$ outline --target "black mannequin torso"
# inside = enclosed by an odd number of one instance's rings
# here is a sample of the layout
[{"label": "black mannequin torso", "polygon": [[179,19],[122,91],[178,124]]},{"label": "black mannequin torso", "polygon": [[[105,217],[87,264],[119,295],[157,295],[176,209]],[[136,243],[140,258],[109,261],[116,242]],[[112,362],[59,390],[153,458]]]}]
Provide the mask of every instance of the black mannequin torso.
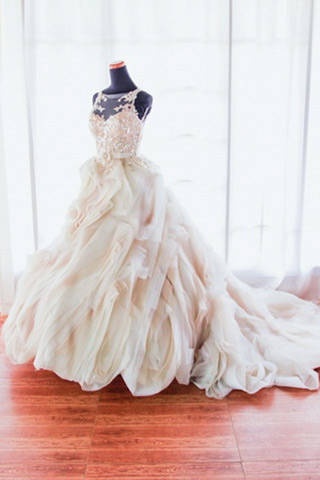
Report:
[{"label": "black mannequin torso", "polygon": [[[107,101],[103,103],[104,109],[103,116],[106,119],[117,112],[112,109],[117,105],[121,105],[122,102],[118,102],[119,97],[124,94],[136,89],[137,87],[132,80],[129,75],[124,61],[120,62],[115,62],[110,64],[110,73],[111,85],[102,91],[104,93],[108,96]],[[134,104],[140,119],[147,116],[151,110],[153,98],[151,95],[146,92],[141,90],[138,93]],[[94,103],[99,92],[98,92],[93,95],[93,105]]]}]

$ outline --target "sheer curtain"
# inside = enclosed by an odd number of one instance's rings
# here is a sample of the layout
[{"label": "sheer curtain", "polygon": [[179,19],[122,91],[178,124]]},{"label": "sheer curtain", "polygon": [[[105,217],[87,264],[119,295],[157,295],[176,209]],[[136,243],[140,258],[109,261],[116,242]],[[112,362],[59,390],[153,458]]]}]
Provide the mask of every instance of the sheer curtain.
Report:
[{"label": "sheer curtain", "polygon": [[153,109],[145,125],[141,151],[160,166],[168,186],[173,189],[207,240],[226,261],[238,276],[252,284],[274,286],[314,300],[320,296],[320,193],[319,140],[318,127],[320,116],[320,9],[319,0],[178,0],[174,2],[167,0],[54,0],[0,0],[1,67],[0,168],[1,233],[0,238],[0,312],[8,313],[15,292],[16,282],[24,267],[27,255],[51,242],[62,225],[67,207],[76,195],[80,185],[79,166],[95,152],[94,141],[88,129],[88,118],[93,93],[109,85],[108,63],[123,58],[135,83],[154,96]]}]

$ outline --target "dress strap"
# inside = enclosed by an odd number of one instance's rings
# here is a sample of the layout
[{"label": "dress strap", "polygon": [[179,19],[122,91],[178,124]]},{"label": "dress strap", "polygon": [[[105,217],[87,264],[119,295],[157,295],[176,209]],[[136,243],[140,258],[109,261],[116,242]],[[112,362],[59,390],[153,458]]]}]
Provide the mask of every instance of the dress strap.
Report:
[{"label": "dress strap", "polygon": [[140,88],[137,88],[128,92],[122,96],[121,95],[120,99],[124,99],[129,102],[134,102],[138,94],[141,90]]},{"label": "dress strap", "polygon": [[[99,110],[101,113],[103,110],[103,109],[99,104],[101,99],[105,96],[103,92],[103,90],[102,90],[97,93],[96,97],[92,106],[92,111],[97,110]],[[97,106],[98,104],[98,108]]]}]

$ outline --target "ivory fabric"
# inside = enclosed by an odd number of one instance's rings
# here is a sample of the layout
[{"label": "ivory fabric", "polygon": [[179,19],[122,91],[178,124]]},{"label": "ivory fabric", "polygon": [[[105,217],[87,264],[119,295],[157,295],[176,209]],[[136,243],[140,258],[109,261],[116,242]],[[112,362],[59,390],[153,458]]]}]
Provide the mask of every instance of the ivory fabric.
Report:
[{"label": "ivory fabric", "polygon": [[[51,244],[29,256],[26,267],[18,282],[15,300],[2,330],[6,353],[12,362],[18,364],[32,361],[36,369],[48,369],[65,379],[78,382],[83,390],[99,390],[120,374],[133,395],[140,396],[157,394],[175,379],[182,384],[194,383],[210,397],[222,399],[235,388],[252,394],[265,387],[276,385],[315,390],[319,388],[318,374],[314,369],[320,366],[320,306],[286,292],[250,286],[237,278],[201,235],[185,209],[165,182],[159,166],[138,152],[146,116],[139,117],[135,104],[140,88],[115,98],[99,92],[88,121],[97,143],[97,154],[80,166],[81,186],[77,197],[68,208],[63,228]],[[112,114],[105,119],[107,102],[115,103]]]}]

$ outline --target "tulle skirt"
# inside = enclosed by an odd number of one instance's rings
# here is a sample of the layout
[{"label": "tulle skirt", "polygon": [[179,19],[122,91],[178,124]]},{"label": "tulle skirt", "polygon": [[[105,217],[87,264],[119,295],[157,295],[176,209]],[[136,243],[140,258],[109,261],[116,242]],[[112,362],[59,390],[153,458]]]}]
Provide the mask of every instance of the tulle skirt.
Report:
[{"label": "tulle skirt", "polygon": [[211,247],[206,243],[182,205],[165,183],[158,166],[141,155],[146,165],[130,164],[120,158],[111,171],[106,172],[93,156],[80,167],[81,186],[77,197],[68,208],[64,225],[55,240],[46,249],[40,249],[28,257],[26,267],[18,281],[15,299],[2,331],[6,353],[15,365],[32,361],[36,369],[48,369],[65,379],[78,382],[83,390],[98,390],[108,385],[119,373],[134,396],[154,395],[165,388],[175,379],[182,384],[194,383],[210,397],[221,399],[235,388],[252,394],[263,388],[278,385],[314,390],[319,388],[318,374],[314,369],[320,366],[320,307],[289,293],[266,288],[254,288],[236,278]]}]

